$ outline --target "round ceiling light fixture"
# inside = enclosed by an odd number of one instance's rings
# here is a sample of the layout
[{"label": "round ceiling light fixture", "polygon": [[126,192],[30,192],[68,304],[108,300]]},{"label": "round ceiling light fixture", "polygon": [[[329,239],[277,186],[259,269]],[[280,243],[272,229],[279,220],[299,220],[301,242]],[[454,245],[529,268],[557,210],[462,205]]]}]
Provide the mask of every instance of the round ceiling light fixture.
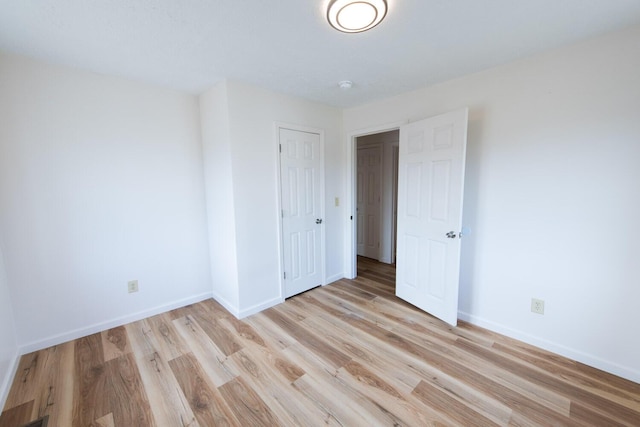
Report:
[{"label": "round ceiling light fixture", "polygon": [[327,19],[332,26],[336,29],[343,32],[352,33],[362,32],[371,29],[380,23],[386,15],[387,11],[387,5],[386,0],[331,0],[328,7],[327,14]]}]

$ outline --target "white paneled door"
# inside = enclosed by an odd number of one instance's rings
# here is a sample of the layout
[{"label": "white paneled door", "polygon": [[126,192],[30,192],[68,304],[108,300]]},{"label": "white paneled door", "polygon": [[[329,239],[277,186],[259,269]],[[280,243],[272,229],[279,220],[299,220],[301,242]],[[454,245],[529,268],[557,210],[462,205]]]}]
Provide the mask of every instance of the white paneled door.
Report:
[{"label": "white paneled door", "polygon": [[281,182],[283,263],[284,271],[284,294],[285,298],[295,295],[322,284],[322,206],[322,163],[320,134],[279,128]]},{"label": "white paneled door", "polygon": [[358,148],[357,153],[357,254],[378,260],[380,257],[381,211],[382,149],[381,145],[363,148]]},{"label": "white paneled door", "polygon": [[400,128],[398,192],[398,232],[396,295],[452,325],[457,325],[459,272],[461,241],[460,242],[468,112],[467,108],[406,125]]}]

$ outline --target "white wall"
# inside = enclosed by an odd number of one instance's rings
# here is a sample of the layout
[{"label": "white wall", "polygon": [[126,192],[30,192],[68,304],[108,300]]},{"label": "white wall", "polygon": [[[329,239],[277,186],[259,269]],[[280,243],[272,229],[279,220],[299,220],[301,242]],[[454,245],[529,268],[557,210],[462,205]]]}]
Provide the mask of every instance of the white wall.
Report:
[{"label": "white wall", "polygon": [[237,259],[235,205],[233,190],[231,146],[227,90],[227,82],[222,82],[200,95],[200,108],[205,179],[208,229],[211,273],[214,297],[229,310],[237,314],[239,302],[238,266]]},{"label": "white wall", "polygon": [[17,366],[18,354],[18,348],[9,290],[8,286],[3,258],[2,245],[0,240],[0,408],[3,408],[12,380],[14,372]]},{"label": "white wall", "polygon": [[[39,348],[210,296],[211,286],[208,257],[198,102],[195,96],[142,84],[3,54],[0,58],[0,202],[0,234],[3,240],[6,271],[12,300],[19,347],[26,350]],[[139,279],[140,292],[127,294],[127,280]]]},{"label": "white wall", "polygon": [[[472,232],[463,242],[459,317],[640,382],[640,340],[636,339],[640,316],[640,294],[638,260],[640,256],[640,166],[640,26],[629,30],[368,105],[344,111],[344,128],[349,132],[393,122],[417,120],[469,105],[470,114],[463,222]],[[546,301],[544,316],[529,312],[532,296]]]},{"label": "white wall", "polygon": [[[342,206],[334,207],[334,196],[342,200],[344,163],[342,158],[341,129],[341,110],[335,108],[272,92],[234,81],[227,81],[202,96],[201,103],[218,102],[210,98],[226,97],[228,104],[227,114],[229,126],[231,175],[233,190],[233,201],[224,196],[219,200],[233,206],[238,282],[237,287],[239,298],[237,307],[227,307],[237,315],[242,317],[282,301],[278,194],[279,190],[278,171],[278,153],[275,129],[276,122],[290,124],[324,130],[325,139],[325,163],[326,217],[324,222],[326,235],[326,274],[329,282],[343,277],[343,246],[344,210]],[[218,181],[228,183],[228,177],[215,177],[207,170],[207,188],[218,185]],[[215,121],[214,110],[203,111],[203,125],[208,120]],[[213,163],[206,163],[205,169],[214,169]],[[223,156],[230,156],[226,151]],[[224,174],[230,173],[226,168]]]}]

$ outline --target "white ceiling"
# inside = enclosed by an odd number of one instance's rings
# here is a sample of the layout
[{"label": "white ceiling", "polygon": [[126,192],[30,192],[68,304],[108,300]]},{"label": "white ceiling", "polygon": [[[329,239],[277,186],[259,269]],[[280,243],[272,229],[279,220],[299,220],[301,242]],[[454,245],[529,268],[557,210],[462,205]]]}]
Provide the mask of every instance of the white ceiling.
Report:
[{"label": "white ceiling", "polygon": [[[107,74],[118,75],[200,93],[225,77],[336,106],[349,107],[471,73],[549,49],[640,23],[640,0],[389,0],[389,14],[379,26],[366,33],[346,35],[331,28],[325,18],[326,0],[0,0],[0,49]],[[355,86],[349,91],[338,89],[337,81],[351,79]]]}]

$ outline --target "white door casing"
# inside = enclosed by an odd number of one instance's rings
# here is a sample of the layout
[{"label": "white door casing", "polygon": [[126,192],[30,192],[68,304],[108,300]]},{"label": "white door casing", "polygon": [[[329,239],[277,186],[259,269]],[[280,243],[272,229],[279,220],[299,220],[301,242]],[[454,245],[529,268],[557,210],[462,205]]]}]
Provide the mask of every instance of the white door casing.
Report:
[{"label": "white door casing", "polygon": [[462,212],[468,109],[466,108],[402,126],[400,130],[398,193],[398,231],[396,295],[452,325],[457,325],[459,275],[462,219]]},{"label": "white door casing", "polygon": [[284,298],[289,297],[321,285],[323,280],[322,225],[322,162],[320,134],[283,128],[279,128],[282,225],[282,237],[284,280]]},{"label": "white door casing", "polygon": [[392,238],[391,263],[395,265],[397,257],[397,221],[398,189],[398,171],[399,149],[399,145],[394,145],[392,153]]},{"label": "white door casing", "polygon": [[364,148],[358,148],[357,154],[357,239],[358,255],[378,260],[380,256],[381,222],[381,210],[382,158],[382,147],[378,145]]}]

